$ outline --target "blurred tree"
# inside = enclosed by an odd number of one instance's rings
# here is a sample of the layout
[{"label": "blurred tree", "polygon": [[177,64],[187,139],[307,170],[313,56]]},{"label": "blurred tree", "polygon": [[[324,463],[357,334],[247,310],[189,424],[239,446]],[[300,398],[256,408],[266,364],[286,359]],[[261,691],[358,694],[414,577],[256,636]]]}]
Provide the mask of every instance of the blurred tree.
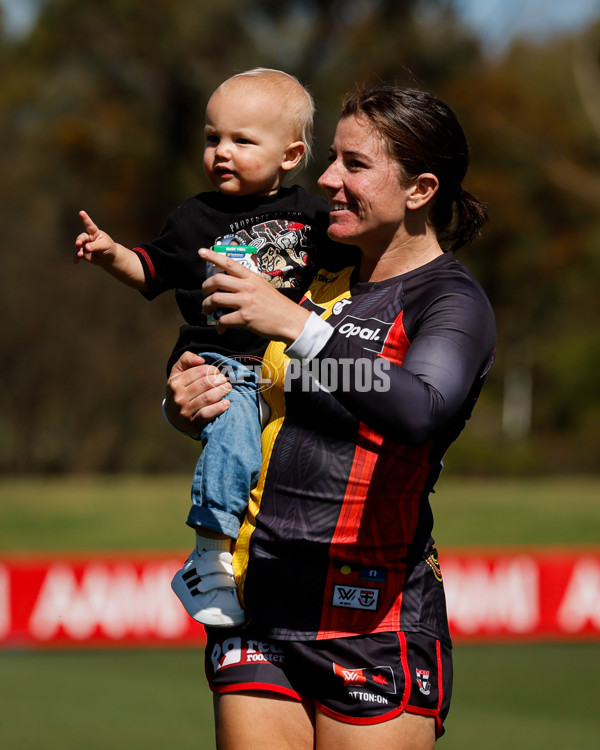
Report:
[{"label": "blurred tree", "polygon": [[[1,93],[2,145],[0,157],[7,190],[1,219],[6,248],[2,288],[2,314],[11,324],[2,331],[3,368],[7,384],[0,428],[3,470],[117,470],[131,465],[169,468],[175,458],[160,447],[168,434],[160,415],[160,397],[164,387],[164,364],[180,321],[171,299],[160,299],[150,308],[141,298],[88,267],[70,265],[74,236],[81,230],[76,211],[85,206],[96,219],[127,244],[157,235],[168,212],[183,198],[205,186],[198,164],[198,144],[202,129],[202,107],[207,94],[223,76],[223,46],[229,46],[228,65],[242,68],[245,39],[238,14],[241,4],[226,0],[218,3],[191,1],[143,3],[139,0],[99,1],[58,0],[44,6],[32,33],[18,45],[2,50],[10,59]],[[176,453],[186,455],[187,444],[178,437]],[[225,44],[226,38],[239,39],[235,45]]]},{"label": "blurred tree", "polygon": [[600,69],[598,53],[600,26],[587,31],[585,85],[575,86],[574,74],[581,63],[581,40],[564,38],[541,46],[523,42],[515,45],[503,61],[488,64],[451,84],[447,94],[463,115],[475,156],[471,175],[478,192],[488,199],[492,221],[478,246],[477,272],[494,301],[500,332],[498,365],[492,379],[505,380],[508,387],[526,366],[533,381],[533,442],[538,446],[534,465],[541,470],[597,470],[600,459],[600,446],[594,426],[600,416],[600,386],[594,374],[598,365],[598,326],[600,302],[595,289],[600,265],[600,221],[597,210],[600,199],[600,141],[593,114],[596,102],[593,90]]},{"label": "blurred tree", "polygon": [[[255,65],[281,67],[302,77],[329,113],[320,147],[330,139],[342,91],[361,79],[405,74],[413,64],[417,71],[438,70],[439,50],[424,51],[419,41],[428,26],[416,10],[426,6],[443,14],[444,2],[336,0],[317,2],[230,0],[156,0],[151,4],[136,0],[56,0],[44,4],[32,32],[18,43],[3,46],[7,72],[0,91],[1,163],[8,190],[1,217],[6,253],[0,303],[4,320],[10,322],[0,337],[6,382],[0,427],[3,471],[121,470],[127,468],[166,470],[187,467],[196,448],[169,431],[160,417],[159,400],[164,387],[164,364],[180,321],[170,297],[146,305],[140,297],[86,266],[69,266],[74,237],[79,230],[78,209],[85,207],[98,222],[127,245],[157,235],[168,212],[185,197],[207,187],[199,165],[204,105],[212,89],[228,75]],[[453,30],[448,18],[440,17],[449,35]],[[302,179],[313,182],[317,168]],[[457,45],[466,43],[455,29]]]},{"label": "blurred tree", "polygon": [[476,420],[473,442],[462,442],[470,452],[482,429],[493,450],[488,458],[471,453],[462,466],[505,470],[511,449],[500,429],[504,376],[531,360],[534,412],[529,445],[543,445],[543,455],[526,467],[557,466],[554,456],[576,437],[584,436],[590,452],[567,451],[571,468],[597,466],[600,444],[595,428],[600,399],[594,377],[597,354],[599,227],[597,181],[600,153],[594,94],[600,32],[592,28],[576,58],[568,39],[537,46],[521,42],[499,61],[483,57],[478,43],[456,23],[449,0],[180,0],[86,0],[56,0],[43,4],[32,32],[17,40],[0,33],[0,161],[5,187],[0,216],[4,250],[0,280],[0,349],[4,382],[0,415],[0,471],[190,471],[197,447],[170,430],[160,415],[165,363],[181,319],[169,294],[150,304],[88,265],[71,266],[72,243],[80,228],[77,211],[85,207],[99,224],[127,245],[152,238],[176,203],[208,186],[201,171],[203,112],[209,94],[226,76],[257,65],[282,68],[298,76],[313,92],[317,105],[315,162],[298,179],[311,189],[322,170],[343,94],[357,85],[390,82],[430,89],[453,105],[467,132],[474,156],[467,187],[488,201],[493,219],[479,244],[459,257],[480,277],[496,308],[500,333],[499,357]]}]

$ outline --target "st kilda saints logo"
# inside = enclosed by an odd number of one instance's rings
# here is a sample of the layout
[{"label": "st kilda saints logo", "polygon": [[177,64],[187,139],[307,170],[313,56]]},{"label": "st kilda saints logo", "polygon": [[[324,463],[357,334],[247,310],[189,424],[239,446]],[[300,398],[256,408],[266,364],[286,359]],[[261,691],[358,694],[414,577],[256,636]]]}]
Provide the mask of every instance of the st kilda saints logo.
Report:
[{"label": "st kilda saints logo", "polygon": [[425,695],[429,695],[431,691],[431,685],[430,672],[431,671],[417,668],[416,671],[416,677],[420,692]]}]

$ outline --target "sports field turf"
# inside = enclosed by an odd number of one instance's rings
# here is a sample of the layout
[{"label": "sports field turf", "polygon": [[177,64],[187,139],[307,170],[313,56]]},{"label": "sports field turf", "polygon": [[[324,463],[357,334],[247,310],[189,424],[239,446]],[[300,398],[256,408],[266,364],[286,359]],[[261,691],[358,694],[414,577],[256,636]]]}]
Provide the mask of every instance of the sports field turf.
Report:
[{"label": "sports field turf", "polygon": [[[203,677],[202,654],[191,650],[136,651],[0,652],[0,750],[123,750],[141,746],[147,750],[213,750],[211,699]],[[490,750],[572,750],[597,747],[600,730],[599,703],[600,644],[590,643],[531,645],[457,645],[455,652],[455,691],[446,734],[438,746],[447,750],[474,747]],[[3,480],[0,484],[0,552],[10,550],[175,549],[186,551],[191,537],[182,523],[187,503],[187,477],[134,479]],[[554,479],[522,481],[463,480],[447,477],[442,480],[434,499],[440,548],[461,545],[598,545],[600,524],[599,479]]]}]

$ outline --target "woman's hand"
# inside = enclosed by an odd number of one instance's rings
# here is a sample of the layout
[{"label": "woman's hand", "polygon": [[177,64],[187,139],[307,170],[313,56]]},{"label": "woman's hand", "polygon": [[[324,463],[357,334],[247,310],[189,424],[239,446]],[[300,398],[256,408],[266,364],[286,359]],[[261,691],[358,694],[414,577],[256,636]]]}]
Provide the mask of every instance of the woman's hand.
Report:
[{"label": "woman's hand", "polygon": [[223,308],[231,310],[219,318],[217,330],[225,330],[232,327],[243,327],[268,339],[281,341],[288,345],[295,341],[302,331],[310,312],[284,296],[257,274],[245,268],[234,260],[226,258],[207,249],[200,249],[199,256],[226,272],[216,274],[205,281],[202,288],[206,298],[203,304],[203,312],[207,314]]},{"label": "woman's hand", "polygon": [[174,365],[167,383],[164,407],[167,418],[175,428],[190,435],[198,435],[206,424],[229,408],[230,403],[225,397],[233,387],[227,378],[217,367],[205,364],[204,358],[186,351]]}]

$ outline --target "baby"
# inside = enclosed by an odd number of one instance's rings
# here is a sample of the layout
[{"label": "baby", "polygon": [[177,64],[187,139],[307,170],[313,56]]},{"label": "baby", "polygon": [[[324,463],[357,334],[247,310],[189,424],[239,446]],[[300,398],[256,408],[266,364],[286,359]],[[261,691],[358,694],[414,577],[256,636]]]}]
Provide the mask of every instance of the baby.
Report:
[{"label": "baby", "polygon": [[231,542],[237,538],[252,486],[256,483],[261,465],[259,382],[258,366],[268,342],[240,328],[219,335],[203,314],[201,286],[207,275],[206,263],[198,257],[198,249],[215,245],[249,245],[257,272],[287,295],[299,301],[317,267],[333,264],[324,260],[336,252],[335,244],[327,238],[329,208],[325,200],[311,195],[299,186],[283,187],[284,178],[306,163],[311,148],[314,106],[311,96],[296,78],[281,71],[259,68],[230,77],[215,90],[206,107],[204,169],[216,191],[201,193],[183,202],[168,218],[159,238],[129,250],[98,228],[86,212],[79,212],[86,229],[76,239],[75,261],[85,258],[150,299],[173,288],[185,322],[171,356],[169,366],[185,351],[192,351],[223,370],[231,378],[230,408],[202,430],[199,436],[203,446],[194,474],[187,524],[196,530],[195,548],[171,584],[189,614],[202,624],[225,628],[244,623],[245,613],[238,600],[232,565]]}]

